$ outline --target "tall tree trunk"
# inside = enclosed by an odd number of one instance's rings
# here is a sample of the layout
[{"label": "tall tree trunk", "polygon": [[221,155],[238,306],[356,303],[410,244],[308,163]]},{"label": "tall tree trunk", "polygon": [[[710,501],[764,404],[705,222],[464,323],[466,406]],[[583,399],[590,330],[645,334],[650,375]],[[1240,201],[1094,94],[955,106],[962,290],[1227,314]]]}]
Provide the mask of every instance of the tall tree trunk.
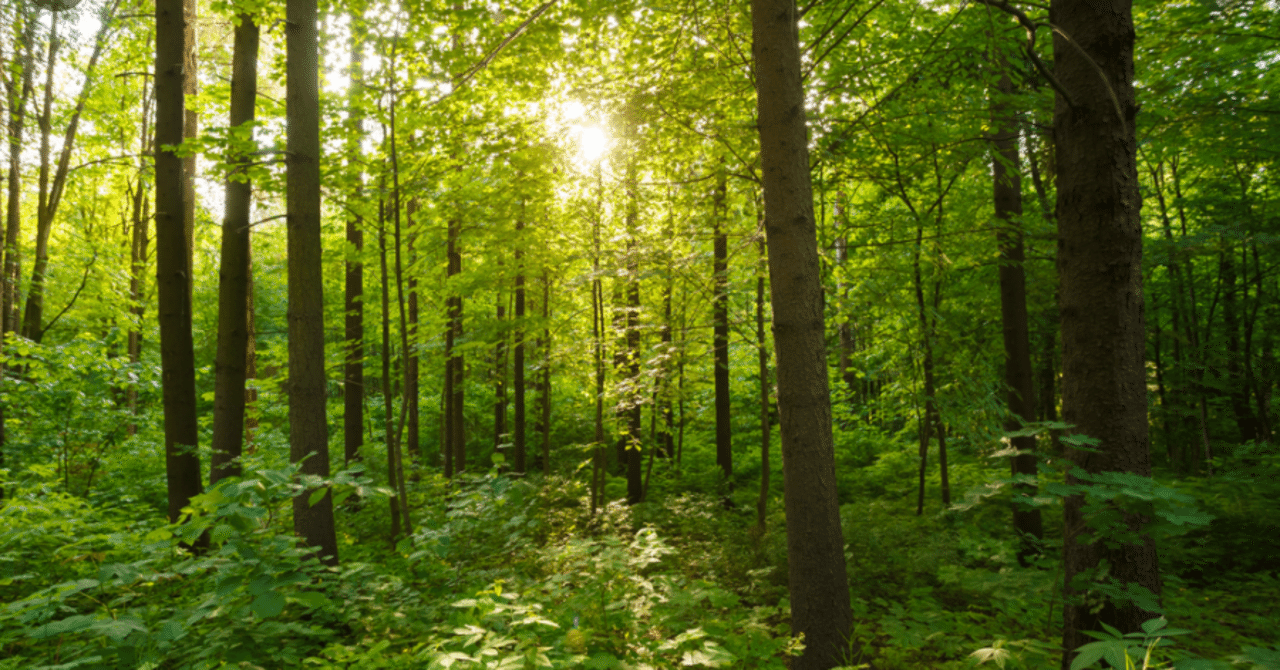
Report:
[{"label": "tall tree trunk", "polygon": [[550,475],[551,415],[551,363],[552,345],[550,321],[550,291],[551,283],[548,271],[544,268],[542,275],[543,294],[542,299],[542,316],[544,324],[542,343],[543,358],[541,367],[542,379],[539,386],[540,394],[540,420],[537,429],[541,436],[542,467],[544,475]]},{"label": "tall tree trunk", "polygon": [[[1022,230],[1022,203],[1018,123],[1017,118],[1006,99],[1015,92],[1008,75],[1002,75],[991,103],[993,123],[996,130],[992,138],[995,154],[992,159],[994,212],[998,223],[996,238],[1000,256],[999,277],[1002,324],[1005,359],[1005,379],[1009,415],[1004,430],[1012,432],[1035,420],[1034,377],[1031,358],[1024,266],[1025,258]],[[1017,483],[1013,508],[1013,526],[1020,539],[1018,561],[1025,567],[1028,563],[1027,558],[1037,552],[1044,531],[1040,510],[1025,504],[1036,494],[1037,486],[1029,483]],[[1036,435],[1012,437],[1012,446],[1018,453],[1010,459],[1012,476],[1036,477]]]},{"label": "tall tree trunk", "polygon": [[764,236],[759,237],[760,266],[757,274],[755,307],[756,315],[756,341],[758,354],[760,391],[761,463],[761,473],[760,490],[757,502],[757,528],[762,536],[766,530],[767,507],[771,473],[770,458],[771,437],[769,387],[770,382],[764,308],[767,265],[767,249]]},{"label": "tall tree trunk", "polygon": [[[1056,214],[1059,226],[1059,268],[1063,370],[1062,399],[1064,420],[1078,433],[1100,440],[1098,450],[1068,449],[1070,459],[1087,473],[1118,471],[1149,477],[1151,471],[1148,438],[1142,279],[1142,241],[1136,157],[1132,6],[1130,0],[1118,0],[1105,12],[1086,3],[1053,0],[1055,76],[1071,99],[1056,95],[1054,126],[1058,191]],[[1123,521],[1138,539],[1114,546],[1088,533],[1082,495],[1067,498],[1064,508],[1064,669],[1069,668],[1077,648],[1090,640],[1083,632],[1098,630],[1103,622],[1127,633],[1137,631],[1141,623],[1154,615],[1132,602],[1108,601],[1100,608],[1084,600],[1090,581],[1103,578],[1096,571],[1105,560],[1109,576],[1124,585],[1144,588],[1158,597],[1161,589],[1155,544],[1141,529],[1148,519],[1127,513]],[[1070,485],[1081,481],[1068,475]]]},{"label": "tall tree trunk", "polygon": [[[345,264],[344,309],[344,377],[343,390],[344,412],[344,468],[362,459],[365,387],[364,358],[364,312],[365,308],[363,254],[363,218],[357,213],[347,217],[345,226],[347,249]],[[352,199],[353,204],[364,200],[364,176],[362,148],[364,117],[361,98],[364,88],[363,67],[364,33],[359,26],[360,17],[353,14],[351,20],[352,31],[348,123],[350,133],[346,149],[355,184]]]},{"label": "tall tree trunk", "polygon": [[22,335],[36,342],[42,339],[43,307],[43,294],[48,261],[48,241],[52,230],[53,212],[50,206],[50,161],[51,119],[53,96],[54,76],[57,66],[57,54],[60,43],[58,32],[59,12],[50,12],[51,16],[45,73],[46,79],[42,111],[38,121],[40,132],[40,162],[38,182],[37,227],[35,258],[30,288],[23,316]]},{"label": "tall tree trunk", "polygon": [[21,229],[21,156],[25,129],[27,104],[33,92],[35,41],[38,14],[33,3],[27,3],[22,14],[22,29],[14,32],[20,38],[14,45],[14,58],[21,60],[21,84],[10,82],[9,97],[7,200],[4,257],[3,294],[0,299],[0,335],[19,330],[19,306],[20,256],[19,240]]},{"label": "tall tree trunk", "polygon": [[191,322],[191,270],[186,253],[182,214],[186,207],[182,161],[171,148],[182,143],[183,119],[183,61],[186,40],[181,0],[159,0],[156,5],[156,40],[155,85],[156,89],[155,162],[157,278],[168,500],[168,518],[175,523],[192,497],[202,491],[201,470],[197,447],[198,431]]},{"label": "tall tree trunk", "polygon": [[626,244],[624,252],[625,278],[623,289],[626,302],[623,308],[623,367],[625,378],[625,390],[621,394],[626,426],[623,432],[626,454],[627,504],[636,504],[643,501],[642,462],[642,383],[640,375],[640,335],[638,319],[640,310],[639,253],[637,248],[639,201],[637,169],[638,129],[634,108],[628,106],[626,125],[627,145],[630,152],[624,178],[627,199],[625,224]]},{"label": "tall tree trunk", "polygon": [[718,180],[713,196],[713,342],[717,464],[726,480],[732,477],[732,428],[728,342],[729,329],[728,320],[727,235],[725,229],[727,214],[727,177],[722,157],[718,172]]},{"label": "tall tree trunk", "polygon": [[526,442],[525,431],[526,427],[525,348],[525,316],[526,306],[524,252],[524,222],[519,218],[516,223],[515,250],[516,275],[514,280],[515,286],[515,312],[513,372],[514,378],[514,424],[513,428],[514,456],[514,468],[517,473],[526,472]]},{"label": "tall tree trunk", "polygon": [[[378,235],[381,276],[381,334],[382,338],[381,357],[381,389],[384,407],[384,443],[387,454],[387,470],[388,484],[392,492],[389,496],[389,504],[391,520],[391,541],[393,546],[402,533],[398,470],[396,460],[394,442],[396,435],[394,431],[394,400],[392,388],[391,359],[390,305],[389,301],[390,291],[387,252],[386,231],[386,202],[384,194],[380,198]],[[383,177],[381,190],[385,195],[385,177]]]},{"label": "tall tree trunk", "polygon": [[404,468],[403,443],[402,438],[409,405],[416,404],[416,396],[410,396],[411,386],[408,374],[408,355],[409,347],[404,274],[402,253],[403,245],[401,219],[401,189],[398,154],[396,113],[398,92],[395,86],[397,37],[392,43],[389,65],[390,117],[390,154],[393,184],[395,271],[402,365],[401,402],[400,415],[393,439],[387,441],[392,458],[392,476],[390,482],[398,491],[401,503],[401,515],[406,536],[411,536],[413,532]]},{"label": "tall tree trunk", "polygon": [[502,265],[501,256],[496,259],[498,267],[498,285],[495,289],[495,319],[499,335],[494,346],[492,380],[494,388],[494,446],[496,453],[501,453],[504,446],[512,438],[507,420],[507,334],[504,322],[507,318],[506,299],[502,291]]},{"label": "tall tree trunk", "polygon": [[593,346],[595,373],[595,400],[594,445],[591,494],[591,511],[594,518],[601,501],[606,465],[606,453],[603,417],[604,411],[605,356],[604,347],[604,302],[600,263],[601,259],[601,219],[603,215],[603,186],[601,165],[596,163],[597,195],[595,214],[592,221],[592,280]]},{"label": "tall tree trunk", "polygon": [[[449,390],[448,413],[449,442],[452,453],[453,473],[465,471],[466,455],[464,416],[464,382],[465,368],[463,355],[458,352],[456,347],[463,334],[463,298],[453,293],[458,289],[451,287],[447,303],[449,333],[446,342],[447,373]],[[447,276],[453,278],[462,272],[462,257],[459,245],[461,218],[453,218],[448,222],[447,241]]]},{"label": "tall tree trunk", "polygon": [[[408,315],[405,372],[405,397],[407,401],[407,415],[406,440],[410,452],[414,458],[421,460],[423,454],[421,446],[419,401],[420,387],[420,360],[417,354],[419,319],[419,295],[416,273],[409,271],[407,281],[407,299]],[[409,257],[408,267],[412,268],[416,262],[416,244],[417,236],[413,221],[419,209],[416,198],[409,200],[406,208],[407,230],[406,246]]]},{"label": "tall tree trunk", "polygon": [[753,56],[757,71],[757,104],[774,331],[780,425],[782,440],[792,631],[805,634],[806,650],[792,662],[792,670],[824,670],[843,663],[853,623],[839,514],[824,331],[821,282],[809,165],[795,0],[752,0]]},{"label": "tall tree trunk", "polygon": [[1223,288],[1222,303],[1226,340],[1226,354],[1228,394],[1239,433],[1239,441],[1244,442],[1256,440],[1258,435],[1257,421],[1250,402],[1250,390],[1247,379],[1242,369],[1245,355],[1241,348],[1240,302],[1247,304],[1247,298],[1238,301],[1238,286],[1248,286],[1246,282],[1239,281],[1234,246],[1225,239],[1220,239],[1219,268]]},{"label": "tall tree trunk", "polygon": [[[330,471],[325,400],[326,390],[324,346],[320,171],[318,40],[317,0],[287,0],[286,14],[287,158],[288,349],[290,456],[303,473],[328,478]],[[309,501],[312,492],[308,490],[293,498],[294,530],[308,546],[317,548],[321,561],[336,566],[338,558],[331,494],[327,492],[314,506]]]},{"label": "tall tree trunk", "polygon": [[[249,326],[248,293],[250,254],[251,185],[247,171],[250,154],[234,149],[229,161],[232,166],[226,184],[226,210],[223,224],[220,271],[217,349],[215,367],[215,399],[210,480],[211,485],[226,476],[240,476],[244,433],[246,370],[248,359]],[[257,65],[259,31],[252,15],[241,13],[235,32],[232,70],[230,128],[252,128],[255,114]]]}]

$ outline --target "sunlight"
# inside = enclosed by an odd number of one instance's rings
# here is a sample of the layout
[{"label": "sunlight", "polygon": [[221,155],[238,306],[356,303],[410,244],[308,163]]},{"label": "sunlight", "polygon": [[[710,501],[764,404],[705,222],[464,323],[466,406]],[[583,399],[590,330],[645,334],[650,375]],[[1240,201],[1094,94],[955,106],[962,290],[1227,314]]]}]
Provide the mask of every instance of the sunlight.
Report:
[{"label": "sunlight", "polygon": [[582,162],[589,164],[593,164],[599,160],[608,149],[609,139],[604,130],[596,126],[588,126],[580,129],[578,138],[579,152]]}]

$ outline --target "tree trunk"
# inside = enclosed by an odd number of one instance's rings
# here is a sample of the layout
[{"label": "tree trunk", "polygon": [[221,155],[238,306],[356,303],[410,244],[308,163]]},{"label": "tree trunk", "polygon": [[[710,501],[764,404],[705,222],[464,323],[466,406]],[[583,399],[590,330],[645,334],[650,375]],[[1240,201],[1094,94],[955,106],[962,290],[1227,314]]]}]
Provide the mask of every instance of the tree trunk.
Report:
[{"label": "tree trunk", "polygon": [[[20,41],[14,45],[14,59],[21,58],[21,85],[14,81],[9,93],[9,122],[8,126],[9,156],[7,186],[7,200],[4,257],[3,294],[0,298],[0,335],[16,331],[19,326],[18,306],[19,302],[20,256],[19,240],[21,229],[21,157],[25,127],[27,103],[33,91],[35,35],[38,15],[32,3],[23,15],[23,27]],[[14,89],[20,89],[20,93],[14,96]]]},{"label": "tree trunk", "polygon": [[390,154],[393,184],[393,210],[395,258],[395,271],[402,366],[402,373],[400,418],[395,430],[394,439],[387,441],[392,467],[390,484],[398,491],[401,504],[401,515],[406,536],[411,536],[413,532],[405,476],[402,438],[409,405],[416,404],[416,396],[410,396],[411,385],[408,375],[408,355],[409,348],[404,275],[402,252],[403,246],[401,219],[401,189],[396,131],[397,91],[395,87],[396,57],[397,40],[393,40],[389,62],[390,120]]},{"label": "tree trunk", "polygon": [[[251,184],[247,173],[248,155],[234,149],[229,161],[232,165],[226,185],[226,209],[222,231],[217,346],[215,369],[215,408],[213,428],[210,484],[228,476],[240,476],[244,432],[246,371],[249,335],[248,318],[248,292],[250,253]],[[255,116],[257,61],[259,45],[259,30],[250,14],[241,14],[235,32],[232,70],[230,128],[251,128]]]},{"label": "tree trunk", "polygon": [[542,380],[539,386],[540,392],[540,424],[537,430],[541,436],[542,466],[544,476],[550,474],[551,416],[551,350],[552,344],[550,322],[550,288],[551,284],[548,271],[544,269],[542,275],[543,294],[542,307],[542,314],[544,325],[542,346],[543,352],[542,371]]},{"label": "tree trunk", "polygon": [[727,177],[722,157],[718,173],[718,181],[713,197],[713,337],[714,377],[716,429],[716,452],[717,462],[726,480],[732,477],[732,428],[728,342],[729,329],[728,319],[727,238],[725,228],[727,213]]},{"label": "tree trunk", "polygon": [[756,333],[759,369],[760,398],[761,454],[761,473],[760,490],[757,502],[757,527],[762,537],[766,529],[767,507],[771,473],[770,464],[770,448],[771,442],[769,377],[768,354],[765,325],[764,303],[767,266],[767,249],[764,237],[759,238],[760,270],[757,276],[755,309],[756,313]]},{"label": "tree trunk", "polygon": [[[420,392],[420,360],[417,354],[417,347],[419,320],[419,295],[416,273],[409,271],[407,281],[407,333],[405,357],[405,393],[407,417],[406,441],[414,458],[421,459],[422,455],[420,432],[419,396]],[[416,198],[409,201],[406,208],[407,232],[406,246],[409,257],[409,268],[413,267],[416,261],[416,234],[413,227],[413,222],[418,210],[418,203]]]},{"label": "tree trunk", "polygon": [[[1054,46],[1055,76],[1072,100],[1056,95],[1054,127],[1058,192],[1056,215],[1059,226],[1059,268],[1063,371],[1062,394],[1063,416],[1075,432],[1100,440],[1098,451],[1067,450],[1075,465],[1090,473],[1114,471],[1150,476],[1147,411],[1142,280],[1142,241],[1136,159],[1132,8],[1129,0],[1114,2],[1105,14],[1089,4],[1052,0],[1051,17],[1055,24]],[[1159,594],[1161,589],[1155,545],[1149,535],[1140,535],[1138,541],[1112,547],[1087,531],[1083,497],[1071,496],[1064,507],[1064,669],[1069,668],[1077,648],[1091,639],[1083,633],[1099,629],[1104,622],[1128,634],[1155,615],[1130,602],[1107,602],[1100,609],[1084,600],[1091,580],[1103,578],[1095,572],[1105,560],[1111,578]],[[1146,518],[1126,513],[1124,523],[1139,534]],[[1080,482],[1068,475],[1069,484]]]},{"label": "tree trunk", "polygon": [[[392,355],[390,326],[389,279],[386,234],[386,200],[380,198],[378,235],[381,278],[381,334],[382,338],[381,357],[381,386],[384,408],[384,443],[387,455],[387,470],[388,484],[392,492],[389,496],[389,505],[391,521],[391,541],[393,546],[402,533],[398,470],[396,460],[394,442],[397,436],[394,431],[394,400],[392,388],[391,359]],[[385,192],[385,177],[383,177],[381,191]]]},{"label": "tree trunk", "polygon": [[506,298],[502,291],[502,264],[500,256],[496,261],[498,266],[498,285],[495,290],[495,319],[498,331],[498,336],[494,348],[494,360],[492,378],[495,399],[494,406],[494,447],[496,453],[502,453],[503,446],[511,437],[507,419],[507,338],[506,327],[503,321],[507,319],[506,306]]},{"label": "tree trunk", "polygon": [[525,435],[526,423],[525,353],[525,313],[526,307],[524,253],[524,221],[518,219],[516,223],[515,250],[516,275],[514,281],[515,285],[514,346],[513,369],[514,381],[514,421],[513,432],[514,454],[514,470],[519,473],[526,473],[526,439]]},{"label": "tree trunk", "polygon": [[[449,443],[452,451],[453,473],[465,471],[466,458],[464,420],[464,377],[465,373],[464,358],[455,348],[463,333],[463,298],[452,293],[458,289],[451,287],[447,303],[449,329],[446,345],[447,370],[449,391],[448,414]],[[451,279],[462,272],[462,258],[459,246],[461,219],[455,218],[449,221],[447,233],[447,276]]]},{"label": "tree trunk", "polygon": [[792,631],[805,634],[806,651],[792,662],[792,670],[824,670],[844,663],[853,624],[837,493],[823,317],[822,292],[810,178],[795,0],[752,0],[753,56],[757,71],[757,104],[768,248],[784,476]]},{"label": "tree trunk", "polygon": [[[318,46],[317,0],[287,0],[286,14],[287,158],[288,352],[290,447],[291,462],[302,462],[301,472],[328,478],[330,471],[327,435],[321,225]],[[331,566],[339,563],[331,497],[328,491],[314,506],[309,502],[311,491],[305,490],[293,499],[294,530],[308,546],[317,548],[321,560]]]},{"label": "tree trunk", "polygon": [[191,269],[187,257],[182,215],[186,207],[182,160],[170,148],[182,143],[183,123],[183,61],[186,40],[181,0],[158,0],[156,7],[156,40],[155,85],[156,89],[155,160],[157,285],[165,433],[165,446],[169,521],[176,522],[192,497],[202,491],[201,471],[197,445],[198,432],[191,319]]},{"label": "tree trunk", "polygon": [[23,316],[22,336],[37,342],[42,339],[43,307],[43,294],[48,262],[48,241],[52,230],[53,210],[50,206],[50,166],[51,114],[52,110],[54,77],[57,65],[57,53],[60,42],[58,31],[59,12],[51,12],[47,61],[45,70],[46,80],[42,111],[38,121],[40,132],[40,160],[38,190],[36,248],[31,283]]},{"label": "tree trunk", "polygon": [[[365,385],[364,362],[364,316],[363,219],[358,213],[347,217],[345,228],[347,248],[345,263],[344,309],[344,378],[343,389],[344,411],[344,468],[362,459]],[[358,29],[359,17],[352,14],[352,32],[348,123],[350,135],[347,146],[348,160],[354,175],[355,185],[351,200],[357,204],[364,199],[364,171],[362,166],[363,116],[360,98],[364,89],[363,72],[364,33]]]},{"label": "tree trunk", "polygon": [[[1017,117],[1005,99],[1015,92],[1009,76],[1002,74],[991,102],[994,132],[992,141],[995,152],[992,158],[994,211],[998,227],[996,237],[1000,257],[999,280],[1005,361],[1005,379],[1009,416],[1005,423],[1005,431],[1016,431],[1035,420],[1034,377],[1031,358],[1025,281],[1020,166]],[[1028,557],[1037,553],[1043,529],[1040,510],[1024,504],[1038,491],[1033,483],[1015,483],[1015,498],[1013,506],[1013,526],[1020,539],[1018,558],[1021,565],[1026,566]],[[1018,453],[1010,459],[1012,475],[1034,478],[1037,474],[1036,455],[1036,435],[1013,437],[1010,444]]]}]

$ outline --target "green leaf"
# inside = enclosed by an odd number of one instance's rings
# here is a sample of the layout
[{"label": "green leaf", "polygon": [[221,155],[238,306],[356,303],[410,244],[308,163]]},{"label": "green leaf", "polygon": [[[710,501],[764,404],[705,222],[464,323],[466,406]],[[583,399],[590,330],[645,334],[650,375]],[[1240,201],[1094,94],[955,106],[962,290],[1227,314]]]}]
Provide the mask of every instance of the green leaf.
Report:
[{"label": "green leaf", "polygon": [[259,617],[264,619],[278,616],[283,610],[285,603],[285,597],[274,591],[268,591],[256,597],[251,605],[251,610]]}]

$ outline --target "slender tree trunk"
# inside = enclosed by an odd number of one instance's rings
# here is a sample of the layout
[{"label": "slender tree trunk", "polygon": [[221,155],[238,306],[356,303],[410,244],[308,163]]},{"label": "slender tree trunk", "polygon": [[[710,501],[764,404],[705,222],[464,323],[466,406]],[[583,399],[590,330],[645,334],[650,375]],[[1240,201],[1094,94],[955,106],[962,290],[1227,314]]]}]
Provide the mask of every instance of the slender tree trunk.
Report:
[{"label": "slender tree trunk", "polygon": [[[1006,99],[1015,92],[1008,75],[1002,75],[991,103],[993,123],[996,130],[992,138],[995,153],[992,158],[994,211],[998,227],[996,237],[1000,257],[999,276],[1008,412],[1004,430],[1012,432],[1035,420],[1034,376],[1032,367],[1026,295],[1022,225],[1022,206],[1018,122]],[[1029,557],[1038,552],[1043,529],[1040,510],[1026,504],[1037,492],[1036,484],[1018,482],[1015,486],[1015,499],[1013,505],[1013,526],[1020,539],[1018,561],[1025,567]],[[1034,478],[1037,473],[1035,435],[1013,437],[1010,444],[1018,452],[1010,460],[1012,475]]]},{"label": "slender tree trunk", "polygon": [[537,431],[541,434],[542,467],[544,475],[550,475],[551,415],[551,363],[552,345],[550,321],[550,293],[551,283],[548,271],[544,268],[542,275],[543,294],[542,299],[542,315],[544,326],[542,342],[543,358],[541,371],[542,375],[542,381],[540,385],[540,425]]},{"label": "slender tree trunk", "polygon": [[[391,524],[391,538],[393,545],[401,534],[401,520],[398,470],[395,457],[396,451],[393,444],[396,437],[394,430],[394,402],[392,389],[391,358],[390,308],[389,297],[390,293],[386,236],[386,199],[380,199],[378,236],[381,277],[381,332],[382,336],[381,367],[381,386],[384,408],[384,442],[387,453],[388,481],[393,493],[389,497]],[[385,193],[385,177],[382,182]]]},{"label": "slender tree trunk", "polygon": [[640,310],[639,253],[637,246],[639,207],[636,163],[637,137],[637,124],[634,118],[634,109],[629,108],[626,134],[631,154],[627,163],[625,178],[627,202],[625,226],[626,237],[625,258],[626,279],[624,288],[626,303],[624,309],[624,363],[626,387],[622,394],[625,407],[626,474],[628,486],[627,504],[635,504],[643,501],[642,462],[642,403],[640,369],[640,335],[638,319]]},{"label": "slender tree trunk", "polygon": [[[464,377],[465,371],[464,358],[455,348],[463,333],[463,298],[453,293],[457,288],[450,288],[450,295],[447,300],[448,305],[449,333],[446,343],[446,356],[449,363],[448,369],[449,385],[448,423],[454,473],[465,471],[466,459],[464,420]],[[455,217],[449,221],[447,235],[447,274],[451,279],[462,272],[462,257],[459,247],[461,220]]]},{"label": "slender tree trunk", "polygon": [[395,259],[395,271],[402,366],[401,401],[400,416],[393,439],[388,441],[388,448],[392,456],[391,485],[397,489],[401,503],[401,515],[406,536],[411,536],[413,531],[404,468],[403,443],[402,438],[409,405],[416,404],[416,397],[410,394],[411,386],[408,374],[409,347],[402,251],[403,246],[401,219],[401,190],[396,130],[397,91],[395,85],[397,37],[392,43],[389,84],[390,96],[390,151],[393,185],[393,212]]},{"label": "slender tree trunk", "polygon": [[853,624],[838,505],[823,317],[821,282],[809,165],[795,0],[752,0],[753,56],[757,71],[757,100],[775,347],[784,476],[792,631],[805,634],[806,650],[792,661],[792,670],[824,670],[844,663]]},{"label": "slender tree trunk", "polygon": [[[344,411],[344,468],[362,459],[365,387],[364,358],[364,312],[365,308],[363,254],[363,218],[358,213],[347,217],[345,226],[347,249],[345,264],[344,310],[344,378],[343,389]],[[363,68],[364,32],[359,28],[360,18],[353,13],[351,21],[352,32],[348,123],[350,133],[346,149],[354,180],[353,204],[364,200],[364,177],[362,144],[364,116],[360,100],[364,89]]]},{"label": "slender tree trunk", "polygon": [[513,374],[514,374],[514,470],[522,474],[526,472],[526,442],[525,431],[526,427],[525,348],[525,314],[526,306],[524,252],[524,221],[519,219],[516,223],[515,252],[516,273],[515,278],[515,313]]},{"label": "slender tree trunk", "polygon": [[501,289],[502,265],[500,256],[497,261],[498,266],[499,284],[495,291],[495,314],[499,335],[494,347],[494,361],[492,377],[495,398],[494,409],[494,449],[499,453],[512,437],[507,421],[507,339],[506,326],[503,322],[507,320],[506,299]]},{"label": "slender tree trunk", "polygon": [[45,70],[46,80],[42,111],[38,121],[40,132],[40,162],[38,184],[37,226],[35,258],[30,288],[23,316],[22,335],[36,342],[42,339],[43,307],[43,294],[48,261],[48,241],[52,230],[53,212],[50,206],[50,161],[51,119],[53,96],[54,76],[57,66],[57,54],[60,41],[58,34],[59,12],[51,12],[47,58]]},{"label": "slender tree trunk", "polygon": [[[248,290],[250,257],[251,184],[246,170],[250,156],[237,149],[228,162],[233,165],[226,184],[226,210],[223,224],[220,271],[217,349],[215,367],[215,408],[213,428],[210,484],[229,476],[240,476],[244,429],[249,332]],[[259,32],[252,15],[241,14],[235,32],[232,70],[230,128],[251,128],[254,120]]]},{"label": "slender tree trunk", "polygon": [[[409,271],[407,281],[407,291],[408,324],[406,329],[407,337],[405,356],[405,391],[407,418],[406,437],[410,452],[414,458],[421,460],[423,454],[421,449],[419,398],[420,392],[420,360],[417,353],[419,320],[419,295],[416,273]],[[416,260],[416,230],[414,226],[414,219],[418,211],[417,199],[410,199],[406,207],[407,229],[407,239],[406,244],[409,256],[409,268],[414,267]]]},{"label": "slender tree trunk", "polygon": [[[38,14],[33,4],[28,4],[22,14],[23,29],[14,32],[22,37],[14,46],[14,58],[21,59],[21,84],[11,83],[9,100],[8,148],[9,152],[4,260],[4,279],[3,294],[0,298],[0,335],[19,330],[19,306],[20,256],[19,240],[21,229],[21,157],[25,127],[27,103],[33,92],[35,41]],[[14,90],[21,90],[16,96]]]},{"label": "slender tree trunk", "polygon": [[595,399],[594,446],[591,496],[591,512],[594,517],[601,502],[603,481],[606,467],[606,453],[603,417],[604,413],[605,354],[603,341],[605,329],[603,287],[601,277],[601,218],[603,214],[603,189],[600,163],[596,163],[597,197],[596,208],[592,229],[592,300],[595,379]]},{"label": "slender tree trunk", "polygon": [[182,215],[186,208],[182,160],[170,149],[182,142],[183,120],[183,62],[186,40],[181,0],[158,0],[156,7],[156,40],[155,85],[156,89],[155,162],[157,283],[165,434],[165,446],[169,521],[176,522],[192,497],[202,491],[201,471],[197,445],[198,431],[191,322],[191,268],[187,257]]},{"label": "slender tree trunk", "polygon": [[717,462],[726,481],[732,477],[732,428],[728,342],[729,329],[728,324],[727,236],[725,229],[727,214],[727,177],[722,157],[718,172],[718,181],[713,197],[713,343]]},{"label": "slender tree trunk", "polygon": [[[287,199],[288,343],[290,458],[305,474],[329,477],[330,471],[325,400],[326,390],[324,346],[320,171],[318,18],[316,0],[287,0],[286,19],[287,153]],[[310,504],[311,490],[305,490],[293,499],[294,530],[310,548],[315,546],[322,562],[337,566],[338,558],[331,494],[327,492],[315,505]]]},{"label": "slender tree trunk", "polygon": [[770,423],[769,360],[765,327],[765,287],[767,268],[767,248],[763,234],[759,240],[760,262],[756,285],[756,337],[758,354],[760,389],[761,463],[761,479],[759,496],[757,502],[757,526],[762,537],[767,528],[766,520],[771,471],[770,461],[771,427]]},{"label": "slender tree trunk", "polygon": [[[1058,269],[1060,291],[1063,368],[1063,417],[1078,433],[1100,440],[1098,450],[1067,450],[1072,462],[1088,473],[1115,471],[1147,476],[1151,473],[1148,438],[1142,275],[1142,240],[1136,158],[1132,4],[1127,0],[1115,1],[1105,14],[1086,3],[1052,0],[1055,76],[1072,100],[1056,95],[1054,126],[1058,191],[1056,214],[1059,225]],[[1064,670],[1069,668],[1078,647],[1091,640],[1083,632],[1099,629],[1104,622],[1126,633],[1138,631],[1141,623],[1154,615],[1133,603],[1108,601],[1100,608],[1085,599],[1090,581],[1104,577],[1096,572],[1105,561],[1108,579],[1149,591],[1158,599],[1161,589],[1155,544],[1141,529],[1148,519],[1125,513],[1124,522],[1137,539],[1114,546],[1088,534],[1082,496],[1071,496],[1064,505]],[[1081,482],[1068,474],[1069,485]]]}]

